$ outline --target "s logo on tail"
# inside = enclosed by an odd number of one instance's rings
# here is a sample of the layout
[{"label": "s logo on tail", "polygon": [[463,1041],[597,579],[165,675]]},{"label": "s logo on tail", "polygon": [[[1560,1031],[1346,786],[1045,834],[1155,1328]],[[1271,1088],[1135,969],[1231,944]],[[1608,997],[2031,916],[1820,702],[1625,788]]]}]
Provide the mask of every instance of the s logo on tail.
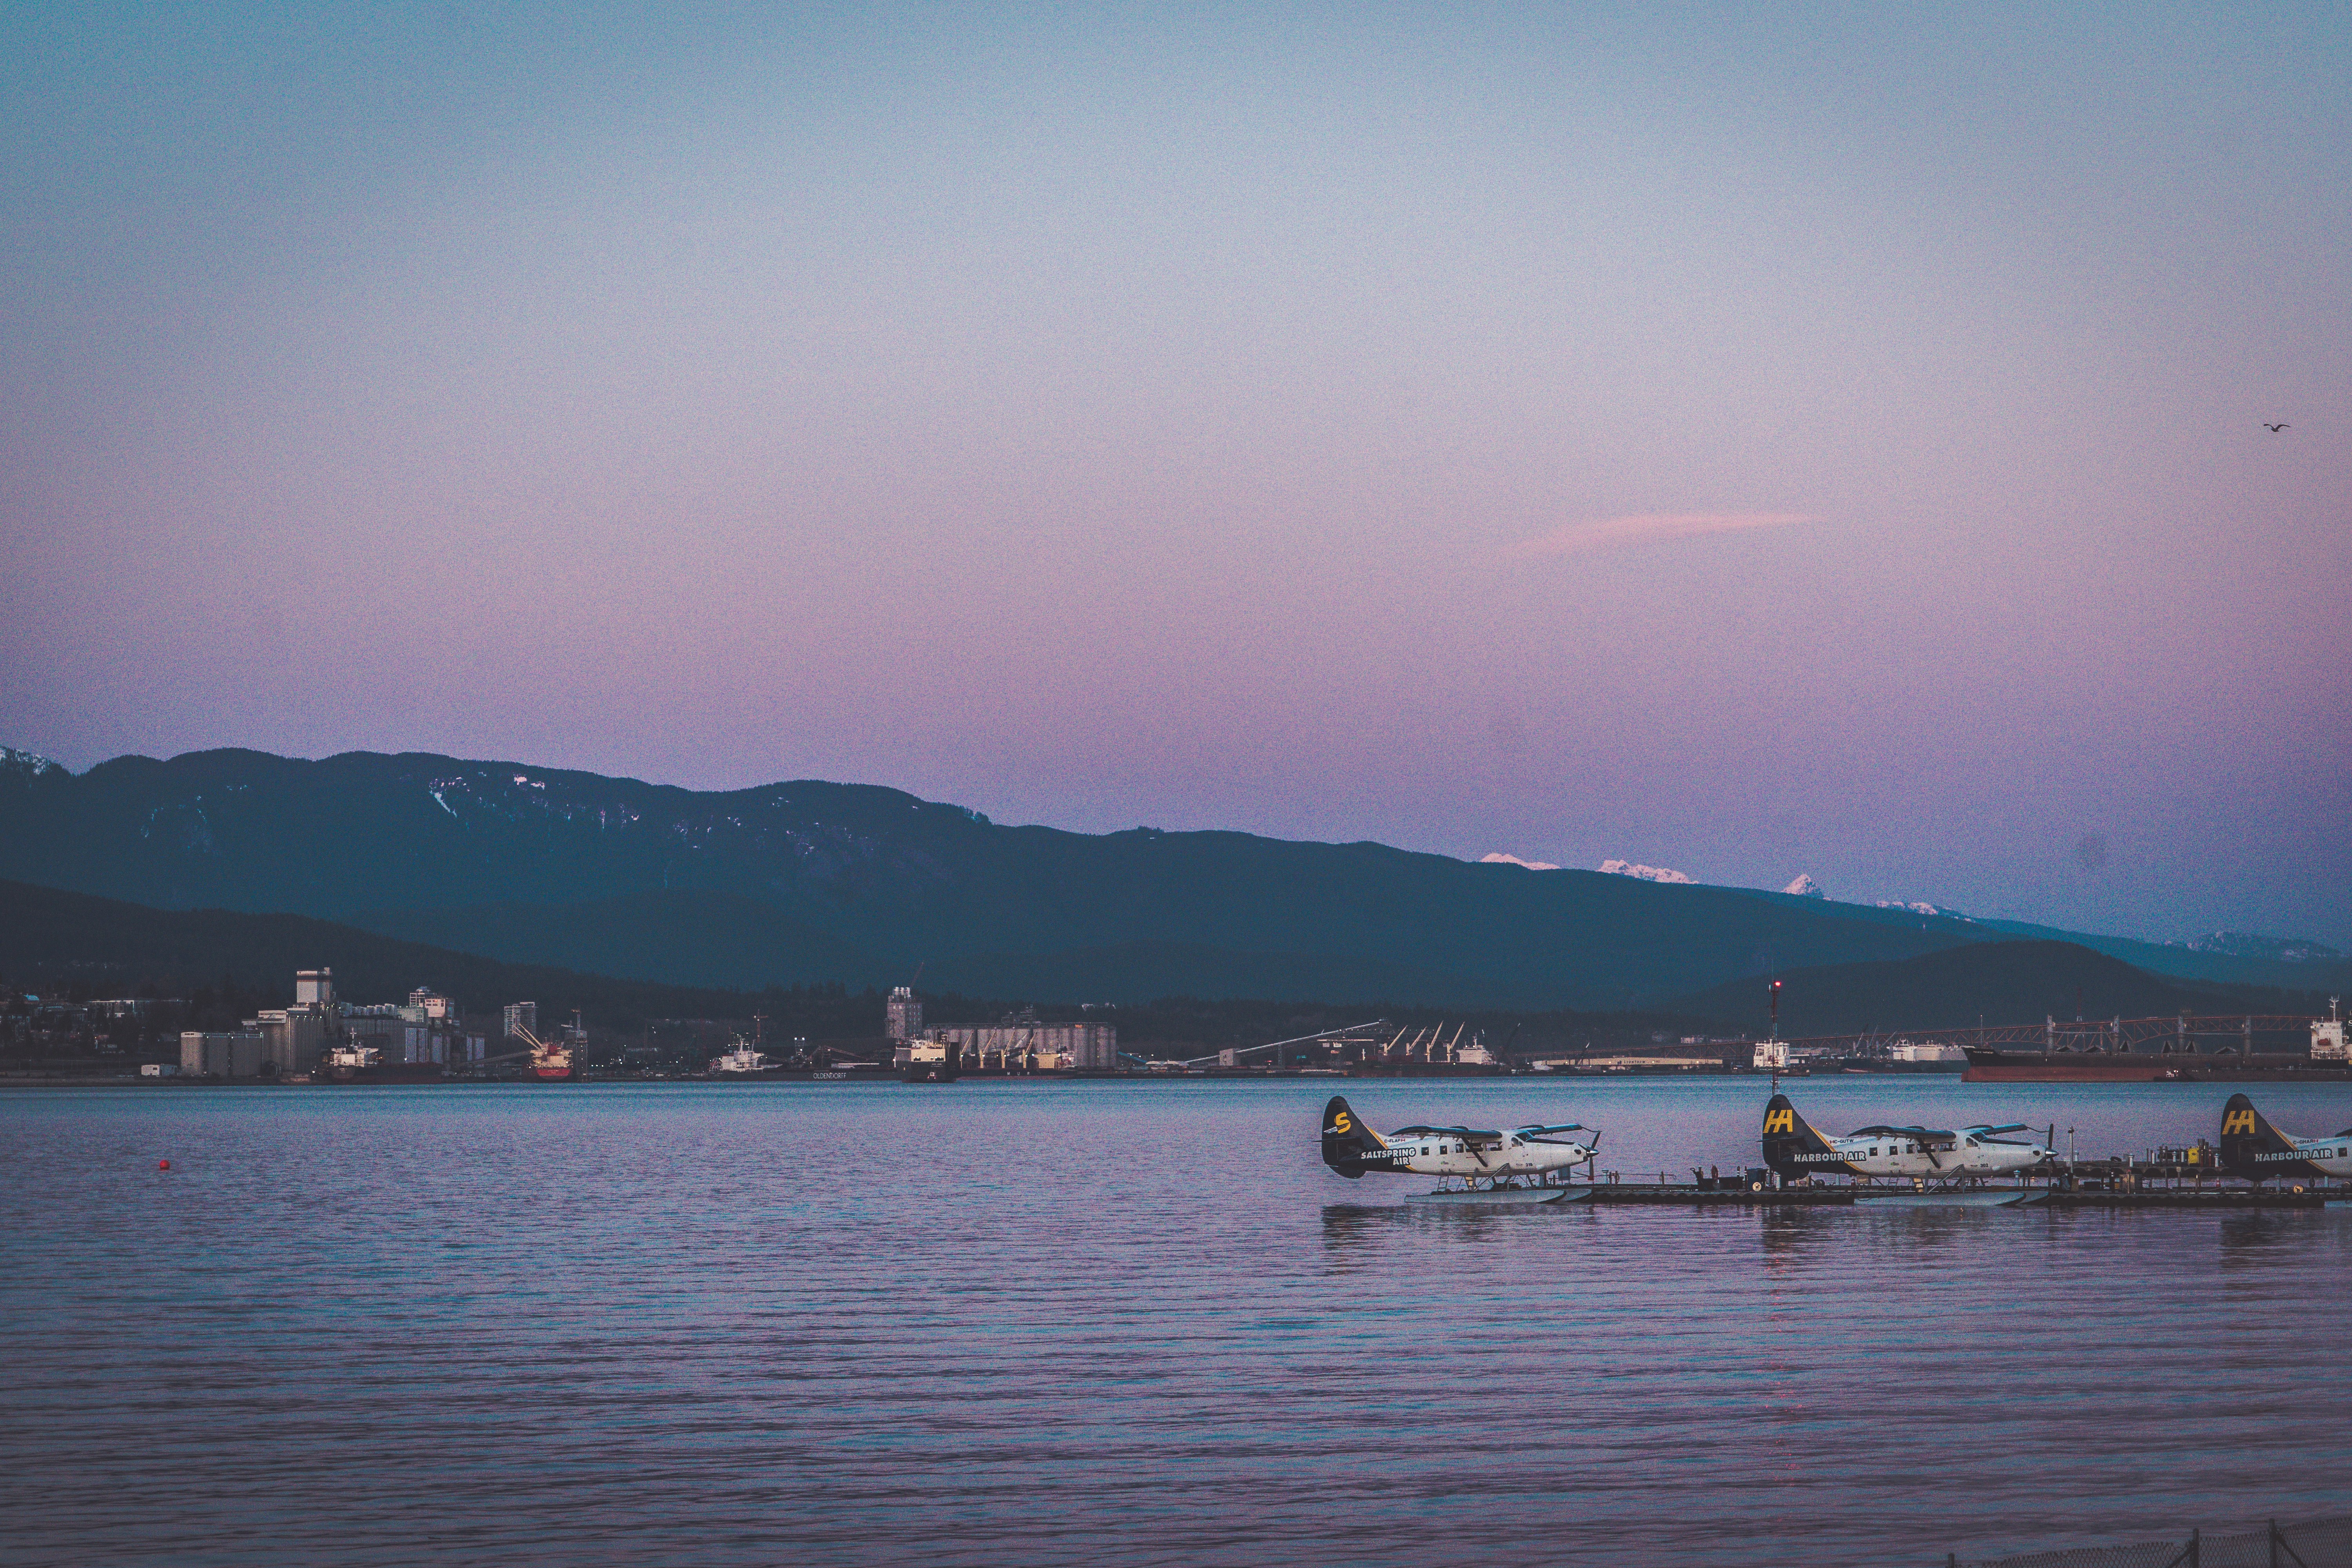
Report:
[{"label": "s logo on tail", "polygon": [[1362,1176],[1370,1156],[1373,1168],[1391,1169],[1387,1145],[1379,1135],[1360,1123],[1342,1097],[1334,1096],[1326,1106],[1321,1131],[1321,1154],[1326,1164],[1339,1174],[1353,1179]]}]

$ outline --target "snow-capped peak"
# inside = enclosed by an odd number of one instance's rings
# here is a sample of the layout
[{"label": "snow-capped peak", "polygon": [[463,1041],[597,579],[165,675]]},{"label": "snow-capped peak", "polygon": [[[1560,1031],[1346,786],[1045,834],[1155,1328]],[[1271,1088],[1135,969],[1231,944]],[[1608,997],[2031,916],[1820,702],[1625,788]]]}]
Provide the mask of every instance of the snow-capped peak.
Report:
[{"label": "snow-capped peak", "polygon": [[1557,864],[1523,859],[1510,854],[1496,852],[1483,856],[1479,863],[1507,864],[1535,871],[1549,871],[1562,868]]},{"label": "snow-capped peak", "polygon": [[1874,900],[1874,907],[1894,910],[1903,910],[1924,915],[1967,919],[1954,910],[1922,901],[1889,900]]},{"label": "snow-capped peak", "polygon": [[1601,873],[1625,876],[1659,883],[1690,884],[1693,879],[1680,871],[1612,858],[1604,860],[1598,868]]},{"label": "snow-capped peak", "polygon": [[1828,896],[1824,889],[1809,874],[1801,874],[1781,890],[1785,895],[1827,900]]},{"label": "snow-capped peak", "polygon": [[0,745],[0,774],[13,774],[27,780],[39,777],[52,772],[64,772],[63,765],[32,752]]}]

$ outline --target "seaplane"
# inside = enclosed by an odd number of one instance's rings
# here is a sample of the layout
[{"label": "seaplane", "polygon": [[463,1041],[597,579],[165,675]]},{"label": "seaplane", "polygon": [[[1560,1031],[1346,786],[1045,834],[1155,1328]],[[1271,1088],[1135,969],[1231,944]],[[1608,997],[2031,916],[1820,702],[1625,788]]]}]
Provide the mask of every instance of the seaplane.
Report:
[{"label": "seaplane", "polygon": [[[1412,1195],[1415,1201],[1558,1202],[1574,1191],[1589,1196],[1590,1188],[1574,1189],[1559,1184],[1558,1174],[1594,1158],[1600,1133],[1580,1124],[1530,1124],[1509,1129],[1475,1129],[1465,1126],[1407,1125],[1382,1134],[1365,1123],[1342,1097],[1328,1101],[1320,1124],[1323,1162],[1336,1173],[1354,1181],[1370,1172],[1436,1177],[1441,1184],[1435,1193]],[[1589,1141],[1560,1136],[1578,1132],[1591,1133]]]},{"label": "seaplane", "polygon": [[2256,1110],[2248,1095],[2237,1093],[2226,1103],[2218,1142],[2218,1157],[2225,1173],[2256,1183],[2273,1179],[2315,1180],[2322,1177],[2352,1178],[2352,1127],[2326,1138],[2300,1138],[2280,1131]]},{"label": "seaplane", "polygon": [[1785,1095],[1774,1094],[1767,1105],[1762,1131],[1762,1156],[1766,1164],[1786,1179],[1840,1174],[1869,1179],[1905,1178],[1920,1187],[2026,1173],[2051,1165],[2055,1156],[2043,1142],[2010,1140],[2001,1135],[2032,1131],[2027,1124],[1982,1124],[1953,1129],[1878,1124],[1861,1128],[1840,1137],[1826,1137],[1811,1128]]}]

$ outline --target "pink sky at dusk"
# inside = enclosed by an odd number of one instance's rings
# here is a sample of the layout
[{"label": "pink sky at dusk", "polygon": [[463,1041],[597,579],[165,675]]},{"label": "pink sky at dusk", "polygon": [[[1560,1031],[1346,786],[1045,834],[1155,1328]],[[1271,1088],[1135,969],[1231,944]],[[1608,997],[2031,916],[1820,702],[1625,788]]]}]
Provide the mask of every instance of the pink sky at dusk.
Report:
[{"label": "pink sky at dusk", "polygon": [[874,783],[1069,828],[1223,827],[1591,866],[1615,856],[1756,887],[1810,871],[1832,890],[2162,938],[2229,925],[2352,944],[2352,675],[2343,609],[2352,572],[2351,44],[2324,6],[2222,16],[2185,9],[2115,21],[2021,14],[1391,7],[819,12],[457,22],[49,14],[9,23],[0,511],[0,740],[83,766],[121,752],[438,750],[719,787],[805,775]]},{"label": "pink sky at dusk", "polygon": [[1803,514],[1764,512],[1732,512],[1728,513],[1643,514],[1566,523],[1511,547],[1510,553],[1518,556],[1552,556],[1576,554],[1766,528],[1780,528],[1818,521]]}]

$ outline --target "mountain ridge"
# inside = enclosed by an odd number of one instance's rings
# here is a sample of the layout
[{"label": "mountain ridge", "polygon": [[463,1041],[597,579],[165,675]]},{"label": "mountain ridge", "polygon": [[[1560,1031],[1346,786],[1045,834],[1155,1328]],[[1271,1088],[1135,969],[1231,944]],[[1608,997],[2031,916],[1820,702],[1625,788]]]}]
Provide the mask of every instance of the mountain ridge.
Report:
[{"label": "mountain ridge", "polygon": [[[345,994],[362,1000],[396,998],[420,984],[456,996],[469,1014],[490,1014],[506,1002],[530,997],[556,1015],[582,1006],[601,1028],[630,1030],[655,1017],[739,1017],[763,1011],[781,1031],[870,1037],[879,1027],[880,994],[824,984],[759,992],[676,984],[498,960],[299,915],[210,910],[166,910],[0,879],[0,977],[42,989],[79,986],[124,994],[143,986],[251,988],[286,999],[297,967],[331,966]],[[2038,1022],[2045,1013],[2141,1016],[2183,1008],[2206,1014],[2307,1012],[2316,998],[2252,987],[2170,982],[2074,943],[2020,941],[1967,945],[1900,960],[1786,972],[1780,1016],[1784,1037],[1899,1027],[1925,1035],[1984,1020],[1994,1025]],[[1198,968],[1201,954],[1098,950],[1065,956],[1107,994],[1123,1023],[1149,1024],[1153,1013],[1181,1005],[1173,992],[1152,995],[1154,963]],[[1766,991],[1751,979],[1676,999],[1655,1012],[1614,1016],[1645,1030],[1675,1019],[1762,1034]],[[1353,993],[1364,974],[1301,955],[1254,954],[1261,976],[1288,978],[1302,972],[1334,989],[1320,1005],[1383,1007],[1381,976]],[[1501,1011],[1541,1031],[1562,1016]],[[955,1012],[960,1000],[950,984],[924,992]],[[1196,998],[1205,1006],[1247,999],[1240,993]],[[1574,1027],[1589,1034],[1599,1020],[1589,1016]]]},{"label": "mountain ridge", "polygon": [[509,961],[740,989],[821,980],[900,984],[924,963],[970,992],[1105,1001],[1087,973],[1088,953],[1140,984],[1226,995],[1298,973],[1286,989],[1384,979],[1452,1005],[1641,1007],[1771,969],[1894,959],[2004,936],[1988,924],[1771,892],[1469,861],[1370,843],[1319,844],[1224,831],[1091,834],[992,823],[982,813],[880,786],[806,779],[712,793],[518,763],[358,751],[315,761],[227,748],[170,758],[118,757],[80,773],[28,765],[0,770],[0,876],[168,910],[204,907],[305,914]]}]

